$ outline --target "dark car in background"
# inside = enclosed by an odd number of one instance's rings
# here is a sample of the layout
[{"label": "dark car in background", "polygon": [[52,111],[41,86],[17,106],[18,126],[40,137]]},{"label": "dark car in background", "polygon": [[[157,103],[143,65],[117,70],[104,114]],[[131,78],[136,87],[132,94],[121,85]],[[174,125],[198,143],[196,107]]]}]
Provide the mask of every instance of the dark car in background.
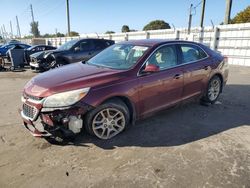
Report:
[{"label": "dark car in background", "polygon": [[168,108],[193,97],[212,104],[217,100],[227,81],[229,72],[228,67],[227,58],[199,43],[184,41],[150,40],[139,40],[137,41],[128,41],[115,44],[104,50],[86,62],[81,62],[65,66],[59,69],[55,69],[38,75],[28,82],[24,89],[22,99],[22,108],[20,112],[24,122],[25,127],[35,136],[47,136],[55,138],[73,137],[83,129],[89,133],[96,136],[101,139],[109,139],[120,133],[136,121],[136,120],[147,117],[163,109]]},{"label": "dark car in background", "polygon": [[5,57],[9,56],[7,54],[8,50],[15,48],[21,49],[25,49],[31,47],[31,46],[26,44],[20,43],[9,43],[11,44],[7,44],[0,47],[0,56]]},{"label": "dark car in background", "polygon": [[41,51],[54,50],[57,48],[52,46],[46,45],[34,45],[36,46],[32,46],[24,50],[24,55],[26,63],[29,64],[30,62],[30,55],[32,55],[33,54]]},{"label": "dark car in background", "polygon": [[115,42],[111,40],[101,39],[95,39],[87,38],[89,39],[72,40],[67,42],[55,50],[47,51],[43,53],[36,53],[30,56],[31,57],[31,61],[30,63],[31,69],[41,70],[44,71],[62,66],[68,64],[77,62],[82,61],[86,61],[100,52],[104,49],[114,44]]}]

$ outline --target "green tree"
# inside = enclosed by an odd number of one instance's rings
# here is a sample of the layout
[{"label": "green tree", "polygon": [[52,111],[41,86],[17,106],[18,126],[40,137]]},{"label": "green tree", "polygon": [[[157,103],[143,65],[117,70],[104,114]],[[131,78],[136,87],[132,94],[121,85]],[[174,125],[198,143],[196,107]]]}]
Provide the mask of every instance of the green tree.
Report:
[{"label": "green tree", "polygon": [[[62,33],[58,32],[56,33],[56,37],[64,37],[66,36]],[[78,35],[79,37],[79,34]]]},{"label": "green tree", "polygon": [[69,36],[73,36],[71,37],[75,36],[79,36],[79,33],[74,31],[71,31]]},{"label": "green tree", "polygon": [[250,6],[247,7],[247,8],[240,12],[232,19],[231,18],[231,22],[232,24],[241,23],[245,23],[250,22]]},{"label": "green tree", "polygon": [[41,37],[47,38],[51,38],[52,36],[53,35],[47,33],[45,34]]},{"label": "green tree", "polygon": [[33,35],[28,35],[24,36],[24,39],[32,39],[33,37]]},{"label": "green tree", "polygon": [[112,31],[106,31],[105,34],[114,34],[116,32]]},{"label": "green tree", "polygon": [[38,24],[39,26],[38,22],[32,22],[31,24],[30,22],[31,30],[31,34],[34,36],[32,37],[36,37],[35,38],[40,36],[40,32],[38,28]]},{"label": "green tree", "polygon": [[169,24],[162,20],[155,20],[153,21],[152,21],[146,25],[144,26],[143,31],[152,30],[166,29],[170,29],[171,28]]},{"label": "green tree", "polygon": [[124,32],[129,32],[130,30],[128,25],[123,25],[121,30],[124,34]]},{"label": "green tree", "polygon": [[131,29],[130,28],[130,32],[135,32],[139,30]]}]

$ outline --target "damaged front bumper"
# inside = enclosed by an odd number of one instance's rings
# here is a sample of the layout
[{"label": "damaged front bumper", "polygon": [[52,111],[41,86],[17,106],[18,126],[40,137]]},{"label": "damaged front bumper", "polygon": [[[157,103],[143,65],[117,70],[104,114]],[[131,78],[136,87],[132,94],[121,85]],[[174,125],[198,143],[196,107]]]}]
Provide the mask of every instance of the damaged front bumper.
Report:
[{"label": "damaged front bumper", "polygon": [[[22,118],[24,127],[35,137],[60,137],[62,138],[73,137],[80,132],[83,126],[83,118],[85,114],[93,108],[93,107],[85,103],[80,102],[74,105],[69,107],[59,108],[44,108],[39,104],[33,103],[35,104],[24,102],[22,109],[19,109],[19,112]],[[30,116],[29,113],[34,113],[34,116]],[[30,106],[28,110],[26,106]]]}]

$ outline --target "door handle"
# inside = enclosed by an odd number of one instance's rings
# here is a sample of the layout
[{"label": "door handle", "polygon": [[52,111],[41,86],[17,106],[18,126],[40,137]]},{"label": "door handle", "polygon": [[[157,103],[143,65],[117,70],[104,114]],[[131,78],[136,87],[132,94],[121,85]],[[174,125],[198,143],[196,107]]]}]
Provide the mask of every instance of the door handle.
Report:
[{"label": "door handle", "polygon": [[176,74],[174,77],[174,79],[180,79],[182,76],[182,74]]},{"label": "door handle", "polygon": [[204,66],[204,70],[208,70],[209,68],[209,66]]}]

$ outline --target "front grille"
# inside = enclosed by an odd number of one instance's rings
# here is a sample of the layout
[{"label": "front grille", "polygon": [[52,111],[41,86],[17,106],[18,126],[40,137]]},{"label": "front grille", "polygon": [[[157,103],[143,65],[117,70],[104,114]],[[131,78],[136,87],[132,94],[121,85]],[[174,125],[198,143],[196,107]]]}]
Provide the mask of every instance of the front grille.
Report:
[{"label": "front grille", "polygon": [[33,106],[27,105],[29,104],[24,103],[23,106],[23,114],[29,118],[33,120],[35,120],[37,117],[38,113],[38,109],[37,109]]}]

